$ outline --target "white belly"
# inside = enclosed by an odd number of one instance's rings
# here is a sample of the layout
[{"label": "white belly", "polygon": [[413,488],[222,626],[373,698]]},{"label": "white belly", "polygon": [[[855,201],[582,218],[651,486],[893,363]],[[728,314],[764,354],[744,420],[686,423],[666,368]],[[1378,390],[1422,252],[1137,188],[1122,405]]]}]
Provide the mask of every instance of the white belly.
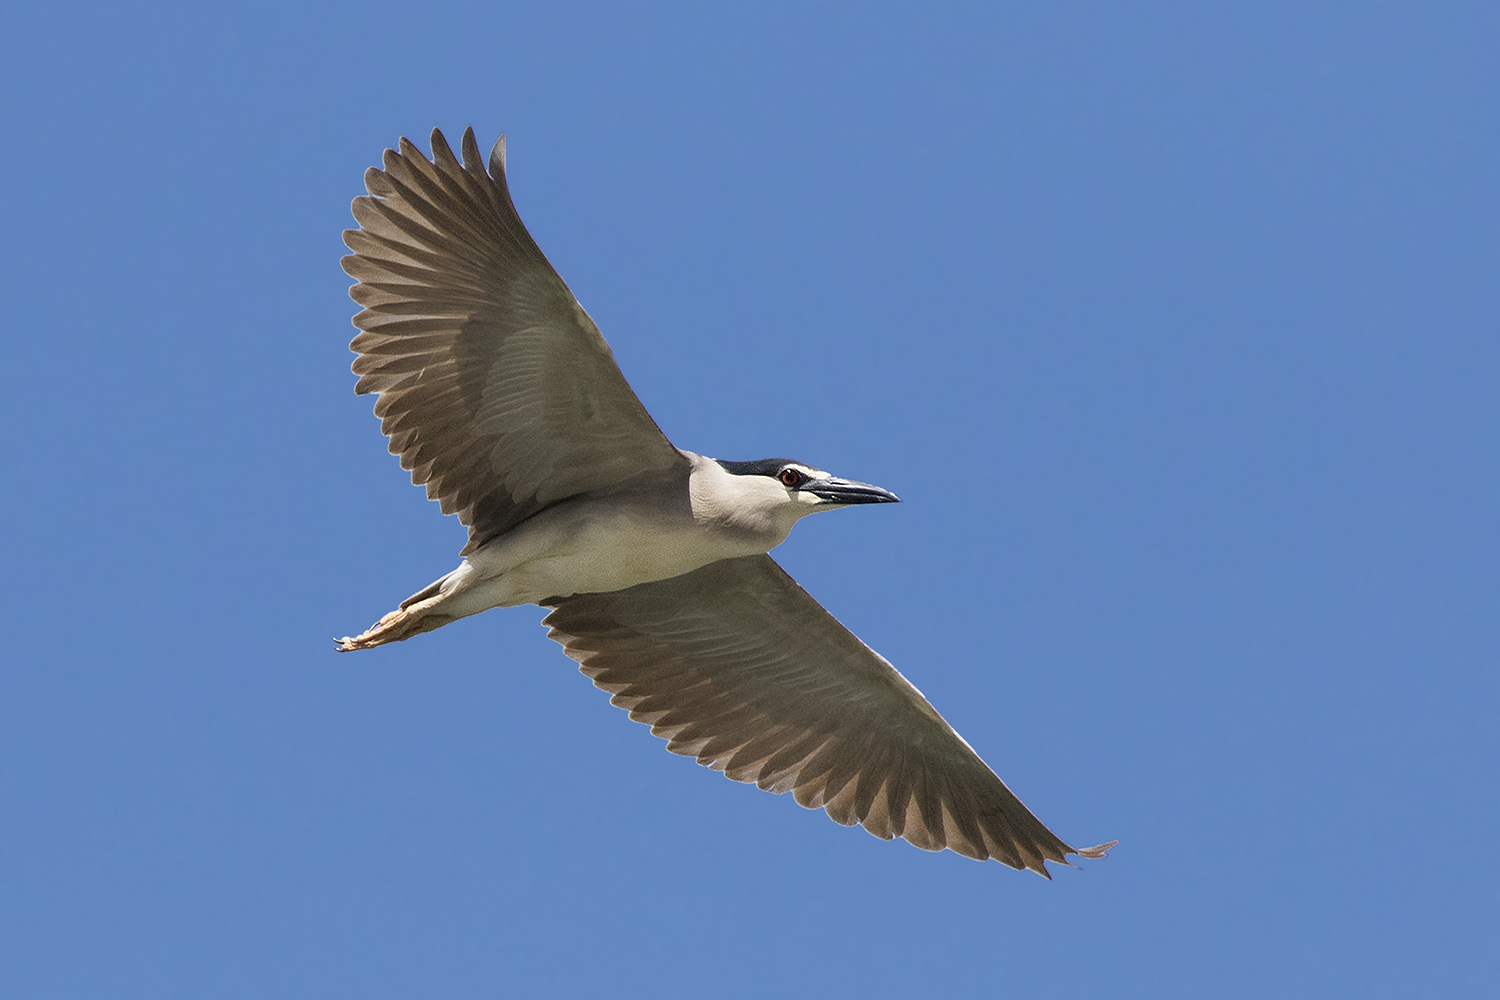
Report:
[{"label": "white belly", "polygon": [[603,505],[564,505],[544,511],[508,534],[480,548],[450,577],[451,585],[443,588],[451,594],[444,607],[465,616],[493,607],[505,607],[584,592],[609,592],[686,573],[714,561],[767,551],[770,546],[742,537],[733,537],[701,526],[689,518],[664,517],[648,509]]}]

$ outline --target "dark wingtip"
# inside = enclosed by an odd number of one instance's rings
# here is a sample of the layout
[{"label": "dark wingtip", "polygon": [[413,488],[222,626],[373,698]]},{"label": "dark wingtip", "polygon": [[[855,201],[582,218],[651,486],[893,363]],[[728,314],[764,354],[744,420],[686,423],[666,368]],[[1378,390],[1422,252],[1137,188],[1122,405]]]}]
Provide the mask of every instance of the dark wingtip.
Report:
[{"label": "dark wingtip", "polygon": [[1118,844],[1118,839],[1092,847],[1073,849],[1071,853],[1076,854],[1081,857],[1091,859],[1100,859],[1106,857],[1108,851]]},{"label": "dark wingtip", "polygon": [[469,126],[465,129],[461,143],[461,154],[466,169],[477,173],[483,171],[483,163],[480,157],[477,141],[473,127]]},{"label": "dark wingtip", "polygon": [[491,149],[488,160],[489,171],[492,176],[498,178],[504,176],[506,169],[506,135],[502,133]]}]

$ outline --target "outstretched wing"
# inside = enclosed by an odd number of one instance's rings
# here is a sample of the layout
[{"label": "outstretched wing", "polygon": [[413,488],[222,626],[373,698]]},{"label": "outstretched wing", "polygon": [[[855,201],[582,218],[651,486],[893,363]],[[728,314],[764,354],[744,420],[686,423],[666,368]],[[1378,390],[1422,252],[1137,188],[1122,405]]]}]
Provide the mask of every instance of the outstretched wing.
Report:
[{"label": "outstretched wing", "polygon": [[688,574],[611,593],[586,594],[554,600],[544,624],[595,685],[613,694],[611,701],[668,741],[668,749],[767,790],[792,793],[799,805],[823,809],[841,825],[859,823],[879,838],[903,837],[926,851],[944,849],[1046,874],[1045,860],[1067,863],[1066,854],[1100,858],[1111,845],[1074,849],[1045,827],[903,676],[838,622],[766,554],[716,562]]},{"label": "outstretched wing", "polygon": [[463,134],[461,164],[439,131],[433,130],[431,162],[406,138],[364,177],[369,195],[356,198],[351,209],[361,229],[346,231],[344,269],[358,281],[349,294],[364,308],[354,317],[357,393],[378,393],[375,411],[404,469],[471,530],[466,554],[544,507],[578,493],[687,465],[686,460],[663,435],[625,381],[601,333],[531,239],[514,208],[506,183],[503,136],[492,151],[486,172],[471,128]]}]

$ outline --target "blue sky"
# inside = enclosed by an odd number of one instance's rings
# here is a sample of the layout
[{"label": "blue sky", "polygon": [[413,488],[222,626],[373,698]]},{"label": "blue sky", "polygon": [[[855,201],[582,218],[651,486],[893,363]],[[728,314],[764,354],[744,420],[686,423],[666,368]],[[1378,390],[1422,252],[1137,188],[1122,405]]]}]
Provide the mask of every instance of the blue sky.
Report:
[{"label": "blue sky", "polygon": [[[10,12],[0,49],[5,239],[0,247],[0,415],[9,431],[0,582],[0,995],[26,998],[946,995],[1202,997],[1488,995],[1500,970],[1496,793],[1500,583],[1499,86],[1490,4],[387,5],[51,5]],[[352,307],[338,259],[363,170],[398,138],[473,124],[485,144],[507,131],[514,198],[532,233],[603,329],[639,396],[678,445],[728,459],[789,455],[893,489],[907,502],[804,522],[776,556],[826,606],[911,678],[1046,823],[1075,845],[1119,838],[1112,856],[1054,880],[880,841],[673,757],[581,677],[526,608],[491,613],[373,653],[336,656],[328,638],[357,631],[455,563],[464,532],[406,481],[348,371]]]}]

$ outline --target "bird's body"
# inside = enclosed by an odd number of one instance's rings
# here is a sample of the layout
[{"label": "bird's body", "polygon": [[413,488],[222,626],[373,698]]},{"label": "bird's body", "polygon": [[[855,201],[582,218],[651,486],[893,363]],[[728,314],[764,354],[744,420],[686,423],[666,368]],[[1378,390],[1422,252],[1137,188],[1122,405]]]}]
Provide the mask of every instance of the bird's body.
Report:
[{"label": "bird's body", "polygon": [[380,393],[376,411],[404,467],[471,530],[459,567],[415,594],[362,635],[338,641],[347,652],[401,640],[491,608],[533,603],[553,609],[545,623],[587,675],[679,752],[772,791],[792,791],[797,801],[880,835],[1045,872],[1045,860],[1101,856],[1107,847],[1074,849],[1047,831],[902,675],[834,620],[767,556],[808,513],[895,500],[893,493],[790,460],[721,461],[678,449],[666,439],[625,383],[600,332],[541,254],[515,213],[505,182],[503,138],[484,167],[471,130],[464,135],[462,163],[434,130],[432,162],[405,140],[365,177],[370,195],[356,199],[346,269],[359,281],[350,292],[365,308],[355,319],[358,391]]},{"label": "bird's body", "polygon": [[778,542],[759,532],[729,530],[698,514],[691,502],[690,476],[673,475],[670,480],[575,497],[547,508],[511,532],[483,546],[467,559],[477,577],[493,582],[494,606],[509,606],[588,592],[617,591],[642,583],[678,576],[717,560],[766,551]]},{"label": "bird's body", "polygon": [[580,593],[609,592],[679,576],[716,561],[768,552],[785,540],[801,515],[834,505],[784,504],[786,489],[765,476],[734,476],[712,459],[683,451],[686,465],[663,476],[571,497],[543,509],[508,532],[483,543],[452,572],[415,594],[367,634],[340,642],[345,651],[385,644],[492,608],[536,604]]}]

